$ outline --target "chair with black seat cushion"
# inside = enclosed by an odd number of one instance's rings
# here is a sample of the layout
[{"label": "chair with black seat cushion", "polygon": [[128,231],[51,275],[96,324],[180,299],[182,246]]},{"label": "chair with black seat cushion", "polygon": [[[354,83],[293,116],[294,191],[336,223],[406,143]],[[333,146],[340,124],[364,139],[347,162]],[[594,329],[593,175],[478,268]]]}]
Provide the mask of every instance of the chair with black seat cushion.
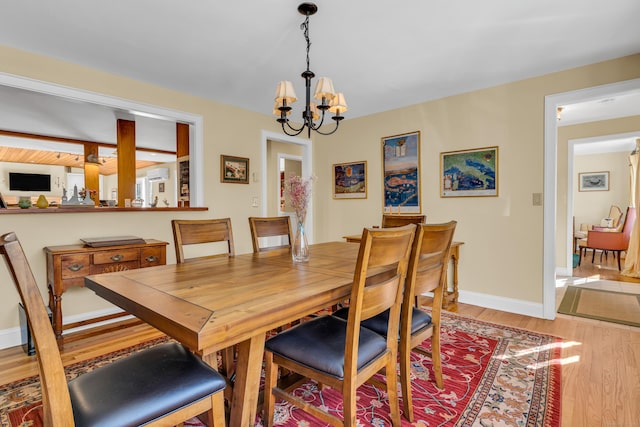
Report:
[{"label": "chair with black seat cushion", "polygon": [[0,250],[10,271],[24,307],[35,344],[41,385],[43,408],[43,425],[49,427],[98,426],[174,426],[205,412],[209,425],[224,427],[225,419],[223,391],[226,385],[225,379],[211,367],[178,343],[164,343],[95,369],[67,382],[61,357],[42,297],[21,245],[14,233],[8,233],[0,237]]},{"label": "chair with black seat cushion", "polygon": [[[446,282],[446,277],[450,248],[456,225],[455,221],[442,224],[421,224],[417,226],[405,285],[399,334],[400,372],[403,400],[404,415],[408,420],[413,421],[413,411],[410,372],[411,365],[410,356],[412,349],[432,358],[436,386],[443,389],[443,381],[440,348],[440,323],[443,292]],[[389,310],[377,316],[363,321],[362,325],[384,336],[387,335]],[[418,296],[428,292],[434,293],[431,315],[418,308]],[[431,353],[419,347],[422,342],[431,337]],[[338,311],[333,315],[342,318],[347,318],[350,308],[345,308]]]},{"label": "chair with black seat cushion", "polygon": [[383,214],[382,218],[381,227],[383,228],[387,228],[403,226],[409,224],[423,224],[426,220],[426,215],[411,215],[401,214],[395,215],[387,214]]},{"label": "chair with black seat cushion", "polygon": [[[173,232],[177,263],[182,263],[189,259],[220,256],[235,256],[235,251],[230,217],[219,219],[191,220],[171,220]],[[225,250],[216,254],[186,258],[184,252],[184,246],[191,245],[204,245],[218,242],[226,242]]]},{"label": "chair with black seat cushion", "polygon": [[[287,250],[291,250],[292,240],[291,222],[289,216],[278,216],[274,217],[249,217],[250,228],[252,239],[254,253],[259,253],[271,251]],[[278,236],[281,240],[286,237],[286,243],[275,245],[266,245],[262,239],[269,238],[277,238]]]},{"label": "chair with black seat cushion", "polygon": [[[356,427],[356,389],[382,369],[393,374],[387,375],[385,387],[389,397],[390,417],[394,426],[401,426],[398,402],[396,365],[398,340],[394,337],[388,339],[362,326],[360,322],[389,309],[389,328],[398,331],[403,286],[416,225],[402,227],[389,229],[365,229],[360,244],[350,298],[350,312],[346,320],[329,315],[321,316],[287,330],[268,340],[265,345],[265,388],[264,409],[266,426],[273,426],[273,420],[276,398],[283,399],[331,425]],[[344,420],[309,404],[290,392],[298,383],[286,388],[280,388],[277,383],[279,366],[342,392]]]}]

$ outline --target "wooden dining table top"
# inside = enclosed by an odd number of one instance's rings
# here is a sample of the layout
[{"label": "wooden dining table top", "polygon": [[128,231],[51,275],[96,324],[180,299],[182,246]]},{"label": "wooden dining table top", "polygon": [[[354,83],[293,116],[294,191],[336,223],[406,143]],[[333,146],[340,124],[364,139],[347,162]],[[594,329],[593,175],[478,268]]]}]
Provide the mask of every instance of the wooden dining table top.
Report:
[{"label": "wooden dining table top", "polygon": [[87,276],[84,285],[100,296],[160,330],[200,355],[211,364],[215,363],[215,352],[235,344],[239,344],[230,426],[249,426],[255,417],[262,356],[266,332],[349,298],[359,245],[343,242],[329,242],[310,246],[310,261],[302,263],[293,262],[290,252],[250,254],[202,259],[184,263]]}]

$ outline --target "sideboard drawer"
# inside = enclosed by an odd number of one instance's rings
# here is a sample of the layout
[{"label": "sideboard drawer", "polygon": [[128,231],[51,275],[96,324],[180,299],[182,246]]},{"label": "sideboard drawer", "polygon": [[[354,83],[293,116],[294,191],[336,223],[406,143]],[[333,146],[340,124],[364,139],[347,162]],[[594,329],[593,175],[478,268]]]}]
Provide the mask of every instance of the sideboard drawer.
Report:
[{"label": "sideboard drawer", "polygon": [[137,261],[139,258],[140,250],[136,248],[134,249],[121,249],[110,251],[100,252],[93,254],[93,264],[98,264],[121,263],[131,261]]},{"label": "sideboard drawer", "polygon": [[67,279],[72,278],[83,277],[90,274],[90,256],[85,254],[74,254],[72,255],[63,255],[61,258],[61,271],[62,279]]},{"label": "sideboard drawer", "polygon": [[165,256],[165,247],[147,247],[141,249],[140,264],[141,268],[167,264],[166,263]]}]

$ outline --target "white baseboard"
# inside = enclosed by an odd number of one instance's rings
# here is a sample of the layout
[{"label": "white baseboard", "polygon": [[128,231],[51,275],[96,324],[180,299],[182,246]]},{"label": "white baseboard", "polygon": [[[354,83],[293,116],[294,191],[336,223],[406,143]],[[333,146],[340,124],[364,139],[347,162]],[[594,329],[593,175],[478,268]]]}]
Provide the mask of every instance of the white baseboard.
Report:
[{"label": "white baseboard", "polygon": [[[7,329],[0,330],[0,349],[3,349],[18,346],[23,344],[21,336],[21,327],[15,327]],[[64,318],[65,324],[79,322],[102,316],[124,312],[120,309],[115,307],[77,315],[65,316]],[[127,316],[125,317],[120,317],[86,325],[80,327],[69,329],[64,331],[63,335],[66,334],[83,330],[124,320],[134,316]]]},{"label": "white baseboard", "polygon": [[459,302],[502,311],[540,318],[544,318],[543,303],[537,303],[515,299],[461,290],[459,293]]}]

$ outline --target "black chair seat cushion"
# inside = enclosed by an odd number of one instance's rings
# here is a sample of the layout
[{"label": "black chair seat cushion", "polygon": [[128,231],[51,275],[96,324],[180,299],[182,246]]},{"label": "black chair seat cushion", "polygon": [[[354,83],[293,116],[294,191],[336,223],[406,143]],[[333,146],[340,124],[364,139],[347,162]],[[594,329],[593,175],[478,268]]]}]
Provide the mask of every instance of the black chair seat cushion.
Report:
[{"label": "black chair seat cushion", "polygon": [[[347,322],[342,319],[327,315],[310,320],[285,331],[266,341],[265,348],[273,353],[308,367],[327,374],[339,379],[344,379],[344,364]],[[358,371],[386,351],[386,341],[382,336],[361,326],[358,354]]]},{"label": "black chair seat cushion", "polygon": [[68,382],[76,426],[109,427],[139,426],[224,389],[226,385],[224,378],[208,365],[181,345],[176,343],[167,343],[153,347],[89,372]]},{"label": "black chair seat cushion", "polygon": [[[389,315],[390,311],[387,310],[377,315],[361,322],[361,325],[381,335],[386,337],[388,326]],[[424,311],[414,307],[413,309],[412,318],[411,333],[412,335],[416,333],[420,330],[431,325],[432,319],[430,315]],[[348,307],[337,310],[332,315],[346,320],[348,316]]]}]

